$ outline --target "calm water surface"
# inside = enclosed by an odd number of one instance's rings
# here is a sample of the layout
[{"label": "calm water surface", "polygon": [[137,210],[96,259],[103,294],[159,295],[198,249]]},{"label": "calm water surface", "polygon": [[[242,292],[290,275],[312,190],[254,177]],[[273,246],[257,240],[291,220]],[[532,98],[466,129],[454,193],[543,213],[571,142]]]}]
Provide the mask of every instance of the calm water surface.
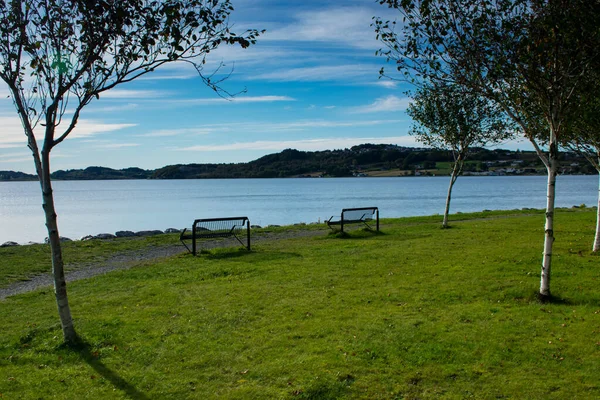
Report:
[{"label": "calm water surface", "polygon": [[[449,177],[408,177],[400,178],[260,179],[210,180],[141,180],[119,181],[54,181],[54,189],[60,235],[76,239],[89,234],[113,233],[119,230],[140,230],[190,227],[193,219],[219,217],[248,216],[252,224],[264,226],[271,224],[285,225],[301,222],[321,222],[333,215],[338,215],[342,208],[373,206],[379,207],[381,218],[442,214]],[[453,194],[451,213],[477,211],[486,209],[545,208],[546,177],[542,176],[521,177],[462,177],[457,180]],[[11,240],[21,243],[42,241],[47,235],[44,224],[40,188],[38,182],[0,182],[0,243]],[[597,205],[598,176],[562,176],[558,178],[556,206],[563,207],[584,204]]]}]

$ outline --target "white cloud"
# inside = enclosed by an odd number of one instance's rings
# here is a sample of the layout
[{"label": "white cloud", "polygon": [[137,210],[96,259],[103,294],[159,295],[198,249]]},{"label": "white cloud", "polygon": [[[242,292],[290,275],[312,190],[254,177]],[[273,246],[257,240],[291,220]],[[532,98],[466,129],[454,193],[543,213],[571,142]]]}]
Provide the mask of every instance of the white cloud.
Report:
[{"label": "white cloud", "polygon": [[[13,148],[26,145],[27,141],[20,121],[18,117],[14,117],[0,116],[0,126],[2,126],[2,130],[0,130],[0,148]],[[71,138],[80,138],[92,136],[101,133],[110,132],[136,126],[136,124],[129,124],[123,123],[119,124],[111,123],[105,123],[100,121],[81,119],[75,128],[69,136]],[[41,130],[42,127],[37,127],[36,134],[37,139],[43,138]],[[66,129],[66,122],[57,129],[57,138],[61,131],[61,127]]]},{"label": "white cloud", "polygon": [[19,152],[19,153],[1,154],[0,155],[0,160],[1,160],[13,157],[20,157],[31,156],[31,153],[27,152]]},{"label": "white cloud", "polygon": [[0,82],[0,100],[4,99],[5,100],[10,100],[10,94],[9,90],[4,83],[3,81],[1,84]]},{"label": "white cloud", "polygon": [[184,151],[208,152],[223,151],[243,151],[254,150],[279,151],[290,148],[307,151],[314,151],[346,148],[365,143],[380,144],[395,144],[405,146],[414,146],[416,143],[413,137],[407,136],[399,137],[380,137],[376,138],[372,137],[356,138],[332,138],[310,139],[287,141],[261,141],[225,144],[223,145],[205,145],[182,148],[177,150]]},{"label": "white cloud", "polygon": [[270,102],[291,101],[295,101],[295,99],[288,96],[241,96],[239,97],[235,97],[230,100],[235,103],[245,103],[266,102]]},{"label": "white cloud", "polygon": [[373,84],[386,88],[393,89],[397,88],[398,82],[390,80],[379,80]]},{"label": "white cloud", "polygon": [[305,120],[276,123],[246,122],[223,124],[204,125],[199,129],[211,129],[217,131],[237,131],[242,130],[247,133],[266,133],[273,132],[278,133],[283,132],[311,130],[318,128],[347,128],[371,126],[390,124],[397,124],[406,121],[394,119],[395,120],[370,120],[338,121],[316,120]]},{"label": "white cloud", "polygon": [[91,106],[86,109],[86,113],[98,112],[101,113],[117,112],[128,111],[134,110],[139,108],[139,104],[133,103],[129,103],[127,104],[118,105],[114,106],[100,107]]},{"label": "white cloud", "polygon": [[162,97],[169,95],[167,92],[158,91],[150,90],[138,90],[116,89],[112,89],[107,91],[100,94],[100,98],[113,99],[144,99]]},{"label": "white cloud", "polygon": [[132,147],[136,147],[140,145],[141,144],[135,143],[110,143],[108,144],[107,144],[96,146],[96,148],[113,149],[125,148]]},{"label": "white cloud", "polygon": [[113,123],[105,123],[100,121],[83,119],[78,121],[77,125],[70,135],[69,137],[74,138],[80,138],[92,136],[97,134],[115,131],[137,126],[137,124],[131,124],[123,123],[119,124]]},{"label": "white cloud", "polygon": [[17,163],[23,162],[32,161],[32,157],[31,154],[17,154],[13,155],[8,155],[11,157],[0,157],[0,164]]},{"label": "white cloud", "polygon": [[393,95],[389,95],[389,96],[376,99],[373,103],[365,106],[356,107],[352,109],[353,112],[364,113],[389,112],[396,111],[402,111],[406,110],[411,100],[410,98],[400,98]]},{"label": "white cloud", "polygon": [[25,146],[27,142],[20,119],[16,116],[0,116],[0,125],[2,128],[0,131],[0,144],[3,148],[7,148],[21,146]]},{"label": "white cloud", "polygon": [[158,130],[143,134],[137,135],[135,136],[144,137],[169,137],[183,135],[204,135],[212,133],[217,131],[224,130],[223,128],[220,129],[216,127],[201,127],[197,128],[192,128],[172,129],[168,129]]},{"label": "white cloud", "polygon": [[244,122],[217,124],[209,124],[191,128],[158,130],[143,134],[135,135],[139,137],[169,137],[183,135],[205,135],[215,133],[243,132],[246,133],[275,133],[290,132],[307,131],[318,128],[349,128],[401,123],[406,121],[400,120],[384,120],[336,121],[314,120],[306,120],[302,121],[294,121],[278,123]]},{"label": "white cloud", "polygon": [[172,100],[168,103],[183,104],[205,104],[203,105],[214,104],[253,103],[280,102],[295,101],[297,100],[288,96],[271,96],[242,96],[234,97],[229,99],[219,98],[202,98],[194,99]]},{"label": "white cloud", "polygon": [[372,126],[386,124],[393,124],[403,122],[400,120],[375,120],[363,121],[365,120],[357,121],[332,121],[311,120],[307,121],[294,121],[285,123],[261,125],[264,131],[275,131],[298,130],[304,130],[314,128],[328,128],[351,127],[357,127]]},{"label": "white cloud", "polygon": [[323,42],[333,46],[342,44],[353,48],[377,50],[380,46],[376,40],[374,30],[370,25],[373,17],[373,10],[365,7],[334,7],[327,9],[301,12],[296,15],[294,22],[282,28],[269,31],[260,39],[264,41],[302,41]]},{"label": "white cloud", "polygon": [[251,79],[289,82],[300,81],[351,81],[369,74],[375,75],[376,70],[373,66],[367,65],[356,64],[354,65],[347,65],[325,66],[310,67],[294,68],[254,75]]}]

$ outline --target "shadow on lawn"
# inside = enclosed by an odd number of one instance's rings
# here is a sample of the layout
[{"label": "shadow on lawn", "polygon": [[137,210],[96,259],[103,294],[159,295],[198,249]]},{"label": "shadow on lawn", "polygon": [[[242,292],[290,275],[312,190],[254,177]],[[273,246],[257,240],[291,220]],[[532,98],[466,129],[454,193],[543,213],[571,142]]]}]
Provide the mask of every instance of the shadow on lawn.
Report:
[{"label": "shadow on lawn", "polygon": [[251,253],[251,252],[244,248],[224,248],[222,249],[217,249],[201,250],[198,254],[199,257],[203,257],[209,259],[230,259],[242,257],[246,256]]},{"label": "shadow on lawn", "polygon": [[329,232],[327,237],[331,238],[346,239],[362,239],[372,237],[383,236],[388,234],[381,231],[377,231],[365,228],[361,228],[363,229],[358,229],[347,232],[348,231],[343,232],[336,230]]},{"label": "shadow on lawn", "polygon": [[149,400],[150,398],[136,389],[136,388],[110,369],[99,360],[98,354],[94,352],[92,346],[81,338],[79,342],[71,348],[79,354],[86,363],[91,367],[101,376],[112,384],[117,389],[121,390],[130,398],[136,400]]},{"label": "shadow on lawn", "polygon": [[555,295],[546,296],[542,296],[539,292],[531,292],[527,299],[528,301],[532,302],[536,302],[540,304],[547,305],[553,305],[576,306],[587,306],[600,307],[600,299],[596,296],[586,296],[583,298],[568,298]]},{"label": "shadow on lawn", "polygon": [[293,258],[302,258],[300,254],[292,252],[280,252],[266,251],[262,249],[258,251],[249,251],[244,248],[239,248],[237,249],[221,249],[205,250],[199,253],[199,256],[209,260],[219,260],[239,258],[253,254],[259,254],[260,259],[263,261],[272,261]]}]

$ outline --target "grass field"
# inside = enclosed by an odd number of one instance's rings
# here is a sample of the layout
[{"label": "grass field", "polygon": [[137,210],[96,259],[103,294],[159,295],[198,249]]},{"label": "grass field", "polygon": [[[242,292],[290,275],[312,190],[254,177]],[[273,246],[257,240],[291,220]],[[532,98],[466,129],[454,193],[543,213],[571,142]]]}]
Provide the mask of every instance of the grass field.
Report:
[{"label": "grass field", "polygon": [[[485,399],[583,399],[600,398],[600,322],[599,257],[591,253],[596,210],[560,210],[556,217],[552,289],[555,301],[542,305],[537,299],[543,237],[543,213],[538,211],[505,212],[453,215],[452,229],[441,230],[439,217],[383,220],[381,234],[358,230],[344,236],[323,231],[322,235],[262,242],[249,253],[236,249],[217,249],[195,257],[185,255],[69,284],[69,297],[81,344],[73,349],[63,346],[51,288],[0,301],[0,398],[113,399]],[[102,259],[112,252],[162,243],[114,241],[80,248],[85,243],[71,243],[65,257]],[[47,264],[43,250],[22,248],[10,250],[11,272],[0,277],[0,285],[23,278],[32,271],[32,259]],[[0,253],[4,269],[8,253]]]}]

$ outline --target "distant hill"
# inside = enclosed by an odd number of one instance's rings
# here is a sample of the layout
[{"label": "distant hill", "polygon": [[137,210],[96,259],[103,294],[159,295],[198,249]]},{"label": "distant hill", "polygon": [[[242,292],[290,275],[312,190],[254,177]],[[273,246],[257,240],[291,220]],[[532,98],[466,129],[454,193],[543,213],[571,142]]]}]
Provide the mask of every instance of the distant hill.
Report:
[{"label": "distant hill", "polygon": [[[252,178],[323,177],[424,175],[447,175],[453,160],[451,152],[432,149],[405,147],[393,145],[377,144],[363,144],[346,149],[309,152],[287,149],[281,152],[267,155],[248,163],[196,164],[181,164],[165,166],[152,171],[133,167],[118,170],[105,167],[94,166],[83,169],[61,170],[51,173],[54,180],[181,179]],[[474,175],[494,175],[545,174],[545,169],[533,151],[514,151],[499,149],[490,150],[476,147],[471,152],[463,173]],[[573,153],[565,152],[561,154],[563,165],[561,173],[594,174],[595,170],[582,158]],[[37,176],[11,171],[0,171],[0,181],[29,180],[37,180]]]},{"label": "distant hill", "polygon": [[58,170],[51,174],[52,179],[61,180],[97,180],[106,179],[110,180],[129,179],[148,179],[154,171],[133,167],[117,170],[105,167],[94,166],[83,169],[65,170]]},{"label": "distant hill", "polygon": [[0,171],[0,181],[33,181],[38,180],[37,176],[35,175],[27,174],[22,172],[10,171]]}]

